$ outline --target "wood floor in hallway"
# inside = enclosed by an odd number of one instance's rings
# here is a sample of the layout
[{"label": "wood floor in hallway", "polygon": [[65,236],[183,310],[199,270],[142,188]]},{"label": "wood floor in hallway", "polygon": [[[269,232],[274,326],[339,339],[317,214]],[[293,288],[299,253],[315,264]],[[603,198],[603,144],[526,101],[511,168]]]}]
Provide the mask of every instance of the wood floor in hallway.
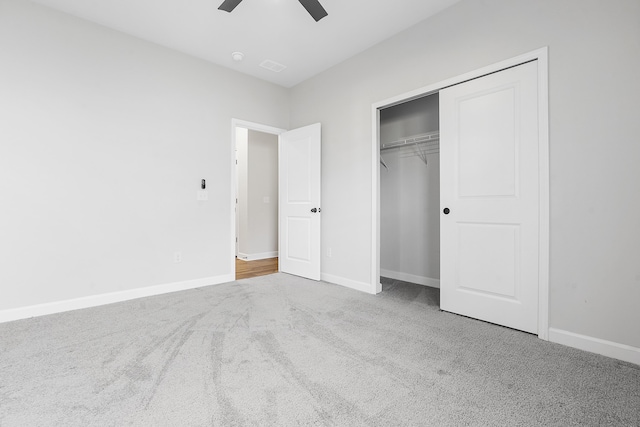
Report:
[{"label": "wood floor in hallway", "polygon": [[246,261],[236,258],[236,280],[259,276],[271,274],[278,272],[278,258],[274,258],[251,261]]}]

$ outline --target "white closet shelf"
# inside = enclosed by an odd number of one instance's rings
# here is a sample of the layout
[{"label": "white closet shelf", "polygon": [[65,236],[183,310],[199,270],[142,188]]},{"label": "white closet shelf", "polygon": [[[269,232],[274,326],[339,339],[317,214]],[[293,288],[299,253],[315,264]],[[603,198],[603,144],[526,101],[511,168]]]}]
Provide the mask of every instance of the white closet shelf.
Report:
[{"label": "white closet shelf", "polygon": [[424,143],[439,141],[439,131],[435,131],[437,132],[433,132],[416,135],[403,139],[397,140],[392,142],[386,143],[381,144],[380,151],[383,151],[396,148],[405,147],[411,146]]}]

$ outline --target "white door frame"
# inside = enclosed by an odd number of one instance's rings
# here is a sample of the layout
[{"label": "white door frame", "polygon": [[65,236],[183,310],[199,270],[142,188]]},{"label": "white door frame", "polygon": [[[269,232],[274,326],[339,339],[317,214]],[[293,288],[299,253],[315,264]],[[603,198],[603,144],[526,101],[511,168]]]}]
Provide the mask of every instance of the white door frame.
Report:
[{"label": "white door frame", "polygon": [[444,88],[534,60],[538,62],[538,110],[539,142],[539,232],[538,337],[548,341],[549,329],[549,173],[549,127],[548,104],[548,48],[544,47],[534,51],[487,66],[449,79],[372,104],[372,231],[371,274],[370,293],[381,293],[380,272],[380,140],[379,130],[380,110],[389,107],[410,101],[439,91]]},{"label": "white door frame", "polygon": [[[288,130],[243,120],[232,118],[231,129],[231,188],[230,231],[232,229],[230,243],[230,268],[231,274],[235,277],[236,271],[235,266],[236,244],[236,202],[237,180],[236,147],[236,128],[238,127],[275,135],[280,135]],[[278,152],[280,144],[278,141]],[[279,225],[279,217],[278,222]]]}]

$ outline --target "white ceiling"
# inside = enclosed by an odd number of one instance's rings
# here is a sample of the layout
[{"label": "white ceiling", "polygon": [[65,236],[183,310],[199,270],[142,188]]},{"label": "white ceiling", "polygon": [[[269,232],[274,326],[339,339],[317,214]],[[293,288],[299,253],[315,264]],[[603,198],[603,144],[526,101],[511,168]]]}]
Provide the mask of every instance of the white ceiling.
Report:
[{"label": "white ceiling", "polygon": [[[457,0],[320,0],[329,15],[316,23],[297,0],[245,0],[231,13],[217,10],[223,0],[34,0],[35,2],[123,32],[286,87],[293,86],[454,4]],[[288,66],[279,73],[262,68],[258,65],[266,59]],[[244,53],[243,62],[234,62],[230,56],[235,50]]]}]

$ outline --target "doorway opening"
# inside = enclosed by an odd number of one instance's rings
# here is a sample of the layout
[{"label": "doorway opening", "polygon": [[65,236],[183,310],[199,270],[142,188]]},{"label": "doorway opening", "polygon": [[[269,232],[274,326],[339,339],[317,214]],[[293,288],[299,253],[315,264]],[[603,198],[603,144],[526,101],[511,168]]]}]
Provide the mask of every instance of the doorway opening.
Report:
[{"label": "doorway opening", "polygon": [[237,279],[272,273],[278,271],[279,242],[278,235],[278,189],[279,149],[278,136],[285,130],[259,124],[233,119],[232,124],[233,145],[232,182],[232,206],[235,213],[232,217],[233,240],[232,245],[232,270]]},{"label": "doorway opening", "polygon": [[[239,243],[242,238],[242,226],[237,205],[240,201],[239,192],[238,166],[236,156],[237,134],[244,135],[246,129],[277,136],[278,165],[276,174],[278,183],[276,208],[277,214],[277,228],[274,233],[277,237],[277,259],[278,271],[303,277],[314,280],[320,280],[320,275],[321,184],[321,124],[317,123],[291,130],[286,130],[236,119],[232,119],[231,157],[230,240],[230,268],[235,277],[237,255],[249,259],[257,259],[265,256],[265,252],[257,252],[252,255],[245,253],[241,244],[236,247],[236,237],[240,234]],[[258,193],[258,204],[272,204],[272,196]],[[267,251],[266,256],[272,255],[274,251]]]}]

